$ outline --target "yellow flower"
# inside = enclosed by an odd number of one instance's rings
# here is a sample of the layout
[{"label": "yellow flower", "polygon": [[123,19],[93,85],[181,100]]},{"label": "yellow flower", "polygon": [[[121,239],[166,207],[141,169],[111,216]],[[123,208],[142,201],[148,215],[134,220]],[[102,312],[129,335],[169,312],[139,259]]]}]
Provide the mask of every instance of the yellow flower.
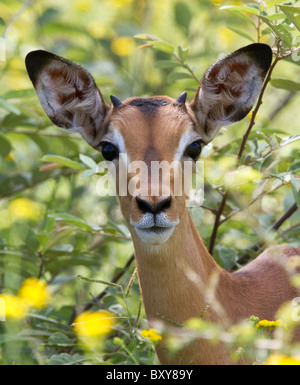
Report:
[{"label": "yellow flower", "polygon": [[134,52],[135,48],[135,43],[133,38],[124,36],[122,37],[117,37],[112,40],[111,45],[112,52],[119,56],[124,57],[124,56],[128,56]]},{"label": "yellow flower", "polygon": [[13,152],[10,152],[5,158],[7,162],[12,162],[14,160],[14,156]]},{"label": "yellow flower", "polygon": [[77,0],[76,6],[77,10],[82,11],[88,11],[91,7],[91,1],[87,0],[79,0],[78,2]]},{"label": "yellow flower", "polygon": [[119,8],[127,6],[131,4],[134,0],[110,0],[110,4],[115,8]]},{"label": "yellow flower", "polygon": [[281,320],[274,321],[262,320],[258,322],[256,326],[257,329],[266,329],[266,328],[270,329],[274,329],[283,325],[281,325]]},{"label": "yellow flower", "polygon": [[235,38],[235,34],[231,30],[226,27],[221,26],[216,29],[216,35],[221,46],[225,49],[229,48],[231,44],[234,40]]},{"label": "yellow flower", "polygon": [[42,308],[46,306],[50,299],[50,295],[48,289],[47,284],[36,278],[31,277],[25,280],[22,285],[19,291],[18,296],[27,303],[31,306],[37,308]]},{"label": "yellow flower", "polygon": [[141,332],[141,336],[144,338],[148,338],[151,342],[156,343],[157,343],[162,340],[162,337],[157,330],[153,329],[147,329],[149,330],[144,330]]},{"label": "yellow flower", "polygon": [[95,39],[99,39],[105,37],[112,36],[113,34],[113,32],[108,25],[98,20],[92,20],[94,21],[90,21],[87,25],[87,29],[91,36],[95,38]]},{"label": "yellow flower", "polygon": [[114,324],[114,318],[112,314],[107,311],[103,311],[91,312],[87,311],[77,316],[73,324],[75,331],[79,336],[84,337],[95,337],[104,336],[108,334],[112,331]]},{"label": "yellow flower", "polygon": [[10,215],[13,219],[19,219],[32,220],[37,221],[42,219],[45,211],[44,205],[26,198],[19,198],[10,202],[8,206],[8,210]]},{"label": "yellow flower", "polygon": [[300,365],[300,361],[299,358],[296,358],[283,355],[279,354],[274,354],[267,358],[266,362],[265,360],[265,365],[280,365],[284,366],[291,365]]},{"label": "yellow flower", "polygon": [[0,295],[1,304],[0,309],[0,319],[12,318],[13,319],[18,320],[23,319],[26,315],[29,309],[28,305],[22,298],[9,294],[5,294],[5,293]]}]

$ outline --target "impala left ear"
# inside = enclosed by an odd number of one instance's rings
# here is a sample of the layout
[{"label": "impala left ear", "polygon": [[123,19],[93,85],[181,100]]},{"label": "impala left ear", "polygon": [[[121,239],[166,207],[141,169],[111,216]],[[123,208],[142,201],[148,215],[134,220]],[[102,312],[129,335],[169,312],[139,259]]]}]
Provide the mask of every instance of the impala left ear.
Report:
[{"label": "impala left ear", "polygon": [[270,67],[272,60],[272,50],[268,45],[256,43],[245,47],[220,60],[209,68],[205,74],[193,100],[191,106],[194,111],[198,121],[200,134],[206,143],[210,142],[217,134],[221,127],[232,124],[243,119],[251,110],[261,90],[266,75]]},{"label": "impala left ear", "polygon": [[103,121],[110,107],[105,102],[90,73],[80,66],[63,58],[46,51],[40,50],[30,52],[26,57],[26,67],[30,78],[35,88],[40,102],[45,112],[54,124],[66,130],[79,132],[82,136],[91,146],[95,146],[99,143]]}]

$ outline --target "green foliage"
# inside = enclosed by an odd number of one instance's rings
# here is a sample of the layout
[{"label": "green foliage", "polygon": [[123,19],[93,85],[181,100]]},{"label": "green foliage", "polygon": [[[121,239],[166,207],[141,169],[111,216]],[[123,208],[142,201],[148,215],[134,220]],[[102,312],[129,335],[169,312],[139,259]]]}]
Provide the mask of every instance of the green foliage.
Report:
[{"label": "green foliage", "polygon": [[[82,0],[62,2],[57,0],[27,1],[22,4],[16,0],[1,0],[0,34],[6,43],[5,60],[0,63],[0,292],[17,295],[23,281],[29,277],[37,277],[48,283],[51,293],[51,303],[43,309],[32,309],[24,319],[0,321],[0,364],[150,364],[156,361],[153,344],[139,335],[146,328],[137,279],[131,279],[135,269],[131,259],[133,247],[116,198],[96,196],[97,164],[103,158],[74,134],[69,134],[54,127],[42,111],[24,67],[24,57],[31,50],[40,48],[59,54],[84,66],[93,74],[106,100],[111,93],[122,97],[166,94],[175,98],[186,89],[191,100],[205,70],[220,56],[252,42],[264,42],[273,46],[274,62],[272,77],[254,114],[243,121],[221,132],[212,145],[204,149],[206,199],[202,208],[192,209],[192,215],[206,244],[220,265],[229,270],[235,270],[247,261],[246,254],[254,259],[260,247],[285,242],[299,248],[300,223],[299,100],[299,64],[300,8],[297,1],[245,1],[196,0],[186,1],[114,0],[110,1]],[[114,331],[102,343],[89,349],[82,345],[72,326],[76,314],[89,309],[106,309],[116,317]],[[104,287],[98,283],[79,279],[78,275],[116,283]],[[209,331],[212,325],[200,325]]]}]

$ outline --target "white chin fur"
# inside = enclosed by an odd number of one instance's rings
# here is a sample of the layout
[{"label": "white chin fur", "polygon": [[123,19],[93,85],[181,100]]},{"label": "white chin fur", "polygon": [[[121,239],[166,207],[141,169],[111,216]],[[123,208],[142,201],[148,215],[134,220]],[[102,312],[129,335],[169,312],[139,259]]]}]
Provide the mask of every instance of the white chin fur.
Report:
[{"label": "white chin fur", "polygon": [[149,228],[141,228],[135,227],[135,230],[137,234],[142,241],[142,242],[153,245],[156,245],[165,243],[171,236],[175,228],[175,225],[174,227],[162,228],[155,228],[157,229]]}]

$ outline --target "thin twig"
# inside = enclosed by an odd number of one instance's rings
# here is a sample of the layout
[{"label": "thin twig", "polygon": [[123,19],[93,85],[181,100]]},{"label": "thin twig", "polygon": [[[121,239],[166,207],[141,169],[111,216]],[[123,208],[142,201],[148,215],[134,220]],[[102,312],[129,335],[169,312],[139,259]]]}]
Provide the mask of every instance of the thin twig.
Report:
[{"label": "thin twig", "polygon": [[33,0],[26,0],[22,5],[16,14],[14,14],[11,18],[6,24],[6,25],[2,34],[2,38],[5,39],[6,39],[8,32],[9,29],[14,22],[21,16],[28,6],[30,6],[33,2]]},{"label": "thin twig", "polygon": [[241,208],[231,212],[227,217],[222,220],[221,220],[219,224],[221,225],[230,219],[234,216],[243,211],[247,209],[255,203],[260,200],[267,195],[268,195],[274,192],[280,188],[284,185],[288,184],[288,182],[286,182],[279,185],[277,186],[273,189],[269,191],[267,191],[259,195],[245,206]]},{"label": "thin twig", "polygon": [[212,208],[208,207],[204,205],[201,205],[201,208],[205,210],[210,211],[213,215],[217,215],[218,213],[218,211]]},{"label": "thin twig", "polygon": [[268,84],[271,79],[271,78],[273,71],[280,59],[281,58],[277,55],[274,61],[269,70],[265,80],[261,91],[255,108],[253,111],[250,123],[241,143],[240,149],[237,156],[237,165],[239,165],[248,140],[248,138],[251,132],[253,127],[255,124],[255,120],[260,107],[262,104],[262,100],[266,89]]},{"label": "thin twig", "polygon": [[298,207],[296,203],[294,204],[293,204],[289,210],[273,225],[269,231],[277,231],[287,219],[288,219],[297,211]]},{"label": "thin twig", "polygon": [[201,80],[196,76],[194,72],[189,66],[190,65],[185,64],[183,60],[174,52],[173,54],[176,59],[185,69],[189,71],[194,80],[199,84],[201,83]]},{"label": "thin twig", "polygon": [[285,98],[279,103],[274,110],[270,115],[268,119],[270,122],[274,121],[274,120],[279,114],[291,101],[296,96],[296,92],[289,92]]},{"label": "thin twig", "polygon": [[282,238],[290,232],[296,229],[300,228],[300,222],[297,223],[284,231],[280,232],[279,235]]},{"label": "thin twig", "polygon": [[214,249],[218,231],[219,225],[220,225],[221,217],[223,213],[226,203],[228,197],[228,193],[225,193],[223,196],[219,209],[217,212],[215,220],[212,234],[210,240],[209,252],[212,254],[213,254]]},{"label": "thin twig", "polygon": [[[91,301],[82,306],[74,307],[72,315],[70,320],[69,322],[71,325],[77,315],[90,309],[91,308],[105,296],[108,292],[108,288],[104,290],[96,297]],[[112,284],[116,284],[123,276],[127,271],[133,262],[134,260],[134,255],[132,255],[127,262],[123,268],[115,275],[114,276],[110,282]]]},{"label": "thin twig", "polygon": [[[266,77],[263,85],[255,108],[253,111],[250,123],[246,132],[244,136],[237,156],[237,167],[239,166],[243,153],[244,153],[249,136],[255,124],[255,120],[260,107],[262,104],[263,97],[268,84],[271,79],[272,73],[278,62],[281,58],[279,55],[279,47],[277,53],[277,54],[270,68]],[[225,220],[221,221],[221,217],[226,206],[226,203],[229,195],[227,191],[223,197],[222,201],[215,219],[215,221],[211,238],[209,250],[211,254],[213,253],[219,227]]]}]

